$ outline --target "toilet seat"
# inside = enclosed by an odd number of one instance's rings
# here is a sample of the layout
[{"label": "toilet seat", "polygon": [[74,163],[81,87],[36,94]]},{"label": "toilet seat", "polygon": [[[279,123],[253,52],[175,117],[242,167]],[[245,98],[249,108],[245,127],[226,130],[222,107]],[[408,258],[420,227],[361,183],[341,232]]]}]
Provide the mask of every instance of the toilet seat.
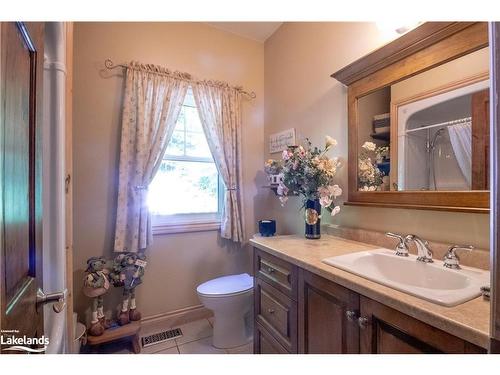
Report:
[{"label": "toilet seat", "polygon": [[235,275],[225,276],[210,280],[198,286],[197,289],[198,294],[205,297],[211,297],[216,298],[233,296],[245,293],[253,289],[253,277],[244,272],[243,274]]}]

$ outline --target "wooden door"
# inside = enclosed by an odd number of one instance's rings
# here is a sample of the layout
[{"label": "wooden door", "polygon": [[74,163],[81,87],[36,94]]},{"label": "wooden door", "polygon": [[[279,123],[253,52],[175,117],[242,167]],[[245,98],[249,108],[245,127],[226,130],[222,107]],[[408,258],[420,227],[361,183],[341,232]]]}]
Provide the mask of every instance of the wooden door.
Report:
[{"label": "wooden door", "polygon": [[489,89],[485,89],[472,95],[472,99],[471,103],[472,109],[472,180],[472,190],[489,190],[489,173],[490,133],[489,120],[490,116],[489,111],[490,108]]},{"label": "wooden door", "polygon": [[0,138],[2,146],[0,150],[1,168],[0,172],[1,186],[0,207],[1,205],[0,225],[0,328],[4,337],[11,335],[15,336],[40,337],[43,333],[42,307],[38,308],[36,302],[36,293],[42,282],[42,253],[41,158],[42,85],[43,69],[43,23],[20,23],[6,22],[1,24],[1,105]]},{"label": "wooden door", "polygon": [[359,309],[359,295],[339,285],[307,271],[300,269],[299,274],[299,296],[298,300],[299,312],[298,316],[299,326],[299,353],[316,354],[328,354],[359,353],[359,331],[356,319],[348,320],[347,312],[352,312],[357,317]]},{"label": "wooden door", "polygon": [[360,300],[360,319],[365,319],[360,329],[360,353],[365,354],[423,354],[446,353],[462,354],[471,353],[477,354],[486,352],[486,350],[424,323],[370,299],[362,296]]}]

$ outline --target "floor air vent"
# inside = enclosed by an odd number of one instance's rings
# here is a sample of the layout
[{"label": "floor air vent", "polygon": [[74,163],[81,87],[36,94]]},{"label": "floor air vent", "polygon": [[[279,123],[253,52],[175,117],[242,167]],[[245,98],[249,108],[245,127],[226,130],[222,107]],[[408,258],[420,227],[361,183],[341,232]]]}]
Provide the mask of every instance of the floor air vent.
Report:
[{"label": "floor air vent", "polygon": [[182,332],[180,328],[177,328],[173,329],[157,333],[142,337],[142,347],[144,348],[157,344],[177,338],[181,337],[182,336]]}]

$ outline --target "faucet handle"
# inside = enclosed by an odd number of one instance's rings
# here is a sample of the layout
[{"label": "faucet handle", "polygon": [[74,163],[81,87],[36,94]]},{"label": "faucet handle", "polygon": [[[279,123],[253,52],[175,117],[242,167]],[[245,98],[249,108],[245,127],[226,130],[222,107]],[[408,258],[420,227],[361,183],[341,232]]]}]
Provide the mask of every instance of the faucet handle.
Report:
[{"label": "faucet handle", "polygon": [[448,251],[445,255],[443,259],[444,263],[443,264],[444,267],[452,269],[459,269],[461,268],[459,262],[460,262],[460,258],[459,257],[456,253],[457,250],[462,250],[471,251],[475,248],[471,245],[454,245],[450,247]]},{"label": "faucet handle", "polygon": [[399,256],[408,257],[409,255],[408,247],[405,238],[401,235],[389,232],[388,231],[385,235],[388,237],[398,239],[399,241],[398,245],[396,247],[396,255]]}]

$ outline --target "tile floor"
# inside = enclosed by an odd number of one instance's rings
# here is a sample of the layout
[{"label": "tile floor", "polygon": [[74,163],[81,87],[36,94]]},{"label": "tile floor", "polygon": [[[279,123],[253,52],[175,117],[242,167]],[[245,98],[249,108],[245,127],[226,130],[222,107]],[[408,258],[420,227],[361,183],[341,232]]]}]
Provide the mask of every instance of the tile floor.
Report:
[{"label": "tile floor", "polygon": [[[181,328],[183,336],[177,339],[158,344],[142,349],[141,354],[253,354],[253,341],[247,344],[239,347],[228,349],[218,349],[212,346],[213,317],[194,321],[173,327],[168,327],[160,323],[144,324],[141,330],[141,336],[145,336],[157,332],[163,331],[172,328]],[[128,342],[118,341],[117,342],[102,346],[99,352],[105,354],[127,354],[131,353]]]}]

